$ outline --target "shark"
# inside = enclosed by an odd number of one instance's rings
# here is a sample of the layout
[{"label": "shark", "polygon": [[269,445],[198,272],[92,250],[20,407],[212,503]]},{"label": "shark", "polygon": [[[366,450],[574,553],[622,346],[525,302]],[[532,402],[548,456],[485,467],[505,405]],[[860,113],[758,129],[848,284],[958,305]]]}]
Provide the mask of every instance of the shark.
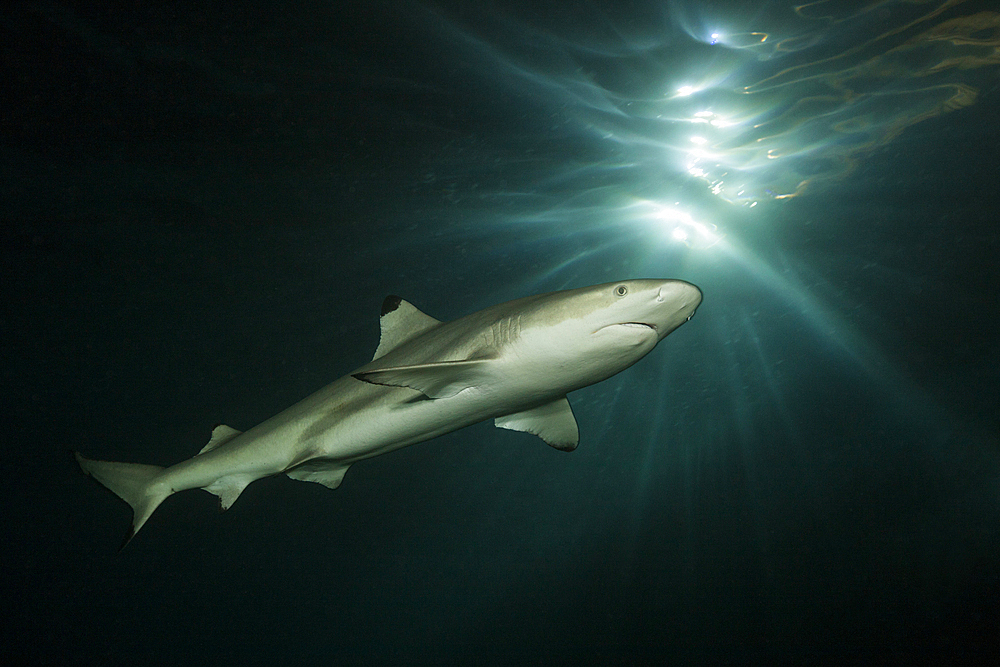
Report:
[{"label": "shark", "polygon": [[336,490],[352,464],[491,419],[501,428],[533,434],[557,450],[573,451],[579,443],[579,429],[566,394],[602,381],[630,367],[654,349],[658,342],[690,319],[703,299],[699,288],[682,280],[642,280],[622,281],[529,296],[489,307],[449,322],[438,321],[397,296],[386,297],[381,308],[379,344],[371,362],[338,379],[262,423],[245,431],[217,424],[208,443],[193,457],[169,467],[94,460],[74,451],[79,467],[131,506],[134,520],[121,548],[131,540],[165,499],[180,491],[201,488],[217,496],[222,510],[230,508],[250,482],[282,473],[295,480],[314,482]]}]

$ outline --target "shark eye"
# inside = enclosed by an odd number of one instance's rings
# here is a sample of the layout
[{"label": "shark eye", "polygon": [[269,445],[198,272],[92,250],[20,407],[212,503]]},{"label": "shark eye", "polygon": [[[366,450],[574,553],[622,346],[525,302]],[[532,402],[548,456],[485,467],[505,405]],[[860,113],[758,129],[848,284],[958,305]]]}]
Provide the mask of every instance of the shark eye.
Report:
[{"label": "shark eye", "polygon": [[624,296],[628,293],[628,289],[626,285],[620,285],[615,288],[615,294],[620,297]]}]

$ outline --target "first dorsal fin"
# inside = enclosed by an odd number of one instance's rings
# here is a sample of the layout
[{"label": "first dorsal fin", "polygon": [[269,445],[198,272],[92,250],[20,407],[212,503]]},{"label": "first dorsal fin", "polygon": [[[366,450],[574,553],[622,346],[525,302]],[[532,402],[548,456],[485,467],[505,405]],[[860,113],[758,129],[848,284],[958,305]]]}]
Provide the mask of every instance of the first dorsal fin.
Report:
[{"label": "first dorsal fin", "polygon": [[408,302],[397,296],[391,295],[385,298],[382,307],[380,321],[381,335],[379,345],[372,360],[378,359],[408,340],[440,324],[442,322],[425,314]]},{"label": "first dorsal fin", "polygon": [[225,425],[219,424],[214,427],[212,433],[209,443],[197,453],[200,455],[210,451],[240,435],[242,432]]}]

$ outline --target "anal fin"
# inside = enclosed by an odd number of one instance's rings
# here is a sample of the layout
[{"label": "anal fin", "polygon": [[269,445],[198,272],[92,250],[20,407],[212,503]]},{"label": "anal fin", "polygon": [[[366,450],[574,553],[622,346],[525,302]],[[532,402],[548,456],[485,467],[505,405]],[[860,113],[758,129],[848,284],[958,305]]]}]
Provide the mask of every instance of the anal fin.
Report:
[{"label": "anal fin", "polygon": [[220,478],[208,486],[203,487],[205,490],[218,496],[221,510],[226,510],[230,508],[253,479],[240,475],[229,475]]}]

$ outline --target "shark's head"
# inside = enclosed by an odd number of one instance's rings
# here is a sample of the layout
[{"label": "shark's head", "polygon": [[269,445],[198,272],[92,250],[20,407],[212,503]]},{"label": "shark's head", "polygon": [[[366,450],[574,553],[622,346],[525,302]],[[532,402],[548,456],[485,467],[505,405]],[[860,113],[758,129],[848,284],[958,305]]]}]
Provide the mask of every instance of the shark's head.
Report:
[{"label": "shark's head", "polygon": [[658,342],[691,318],[702,299],[702,293],[696,286],[680,280],[628,280],[537,296],[522,332],[525,343],[537,352],[544,352],[549,372],[562,373],[573,378],[570,384],[584,386],[607,378],[635,363],[653,349]]},{"label": "shark's head", "polygon": [[605,323],[604,327],[616,332],[621,326],[630,331],[655,335],[656,343],[691,318],[702,301],[702,294],[699,288],[687,282],[678,280],[634,280],[610,284],[611,297],[603,296],[607,304],[605,309],[596,310],[594,315]]},{"label": "shark's head", "polygon": [[609,338],[617,344],[650,348],[692,317],[702,299],[702,292],[692,284],[677,280],[633,280],[588,287],[569,297],[573,301],[578,301],[580,319],[585,331],[592,329],[591,336],[596,339]]}]

